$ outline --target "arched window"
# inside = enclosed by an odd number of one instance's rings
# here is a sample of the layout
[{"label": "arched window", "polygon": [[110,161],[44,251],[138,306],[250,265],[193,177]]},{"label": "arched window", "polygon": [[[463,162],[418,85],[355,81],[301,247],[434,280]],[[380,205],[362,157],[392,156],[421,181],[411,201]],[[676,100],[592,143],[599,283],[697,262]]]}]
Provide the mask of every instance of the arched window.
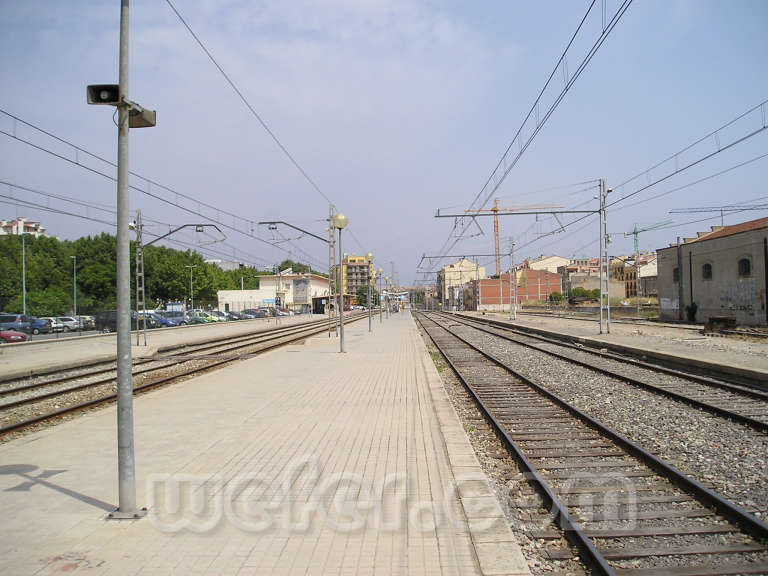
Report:
[{"label": "arched window", "polygon": [[743,258],[738,261],[738,273],[740,277],[746,277],[751,275],[751,261],[747,258]]},{"label": "arched window", "polygon": [[707,263],[702,266],[702,275],[703,279],[707,280],[711,280],[712,278],[712,265],[709,263]]}]

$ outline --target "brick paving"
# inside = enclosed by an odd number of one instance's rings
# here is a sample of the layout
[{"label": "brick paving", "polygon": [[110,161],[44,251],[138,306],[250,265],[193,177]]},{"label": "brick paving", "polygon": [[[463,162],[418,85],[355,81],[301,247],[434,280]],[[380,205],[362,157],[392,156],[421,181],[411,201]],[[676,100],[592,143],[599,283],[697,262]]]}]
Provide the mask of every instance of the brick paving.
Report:
[{"label": "brick paving", "polygon": [[117,498],[115,407],[106,408],[0,446],[0,574],[84,573],[97,575],[224,574],[528,574],[527,566],[495,500],[409,315],[402,312],[367,332],[367,320],[347,326],[347,354],[338,354],[338,339],[319,336],[143,396],[135,400],[137,502],[150,508],[147,518],[134,521],[104,520]]}]

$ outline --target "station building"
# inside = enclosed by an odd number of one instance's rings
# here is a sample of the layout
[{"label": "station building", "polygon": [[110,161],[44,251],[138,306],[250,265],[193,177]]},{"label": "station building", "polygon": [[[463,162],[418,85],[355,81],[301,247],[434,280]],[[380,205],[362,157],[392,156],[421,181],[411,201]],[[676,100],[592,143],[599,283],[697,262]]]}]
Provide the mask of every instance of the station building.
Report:
[{"label": "station building", "polygon": [[219,311],[239,311],[262,307],[274,307],[279,301],[282,307],[293,309],[305,309],[311,306],[314,298],[328,298],[329,284],[328,278],[313,274],[294,274],[289,269],[276,275],[259,276],[259,289],[253,290],[222,290],[217,292]]},{"label": "station building", "polygon": [[765,299],[768,289],[768,217],[729,226],[715,226],[708,232],[700,232],[696,238],[686,238],[658,251],[658,285],[660,318],[667,320],[686,320],[690,317],[697,322],[706,322],[713,318],[732,318],[740,325],[768,325],[768,306]]}]

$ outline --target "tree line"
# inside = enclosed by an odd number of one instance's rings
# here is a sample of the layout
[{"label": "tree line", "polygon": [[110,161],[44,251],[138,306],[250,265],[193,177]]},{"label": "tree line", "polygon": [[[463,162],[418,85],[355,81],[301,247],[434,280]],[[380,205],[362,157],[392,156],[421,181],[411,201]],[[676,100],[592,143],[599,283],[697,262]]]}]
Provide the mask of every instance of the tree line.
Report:
[{"label": "tree line", "polygon": [[[74,313],[74,269],[76,261],[77,273],[77,314],[91,314],[116,307],[116,236],[103,233],[96,236],[82,237],[73,241],[60,241],[54,238],[25,236],[26,300],[27,315],[36,316],[54,316]],[[255,289],[259,288],[259,276],[273,273],[273,269],[263,270],[248,266],[233,270],[223,270],[215,264],[205,262],[201,255],[191,250],[182,251],[160,246],[149,246],[144,249],[144,279],[146,304],[148,308],[159,307],[168,302],[189,302],[190,270],[187,266],[195,266],[192,271],[195,306],[217,306],[217,290]],[[23,286],[22,237],[14,235],[0,236],[0,310],[14,313],[23,311]],[[278,265],[279,271],[290,267],[298,274],[309,270],[306,265],[288,259]],[[135,302],[135,246],[131,243],[131,293],[132,307]]]}]

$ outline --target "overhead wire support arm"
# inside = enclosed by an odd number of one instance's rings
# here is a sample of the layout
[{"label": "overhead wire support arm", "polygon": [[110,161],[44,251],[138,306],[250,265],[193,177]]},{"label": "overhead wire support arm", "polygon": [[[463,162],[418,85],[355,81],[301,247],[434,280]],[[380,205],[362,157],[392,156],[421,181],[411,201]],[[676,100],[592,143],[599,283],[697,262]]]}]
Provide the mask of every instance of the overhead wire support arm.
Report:
[{"label": "overhead wire support arm", "polygon": [[203,232],[202,228],[210,227],[215,229],[222,235],[222,239],[218,241],[222,241],[226,239],[226,237],[216,224],[184,224],[174,229],[163,235],[158,237],[147,243],[143,245],[144,247],[149,246],[185,228],[194,227],[196,232]]},{"label": "overhead wire support arm", "polygon": [[296,226],[284,221],[280,220],[281,221],[261,221],[257,223],[260,225],[275,225],[282,224],[302,233],[317,239],[325,243],[329,243],[331,242],[327,239],[319,236],[313,233]]}]

